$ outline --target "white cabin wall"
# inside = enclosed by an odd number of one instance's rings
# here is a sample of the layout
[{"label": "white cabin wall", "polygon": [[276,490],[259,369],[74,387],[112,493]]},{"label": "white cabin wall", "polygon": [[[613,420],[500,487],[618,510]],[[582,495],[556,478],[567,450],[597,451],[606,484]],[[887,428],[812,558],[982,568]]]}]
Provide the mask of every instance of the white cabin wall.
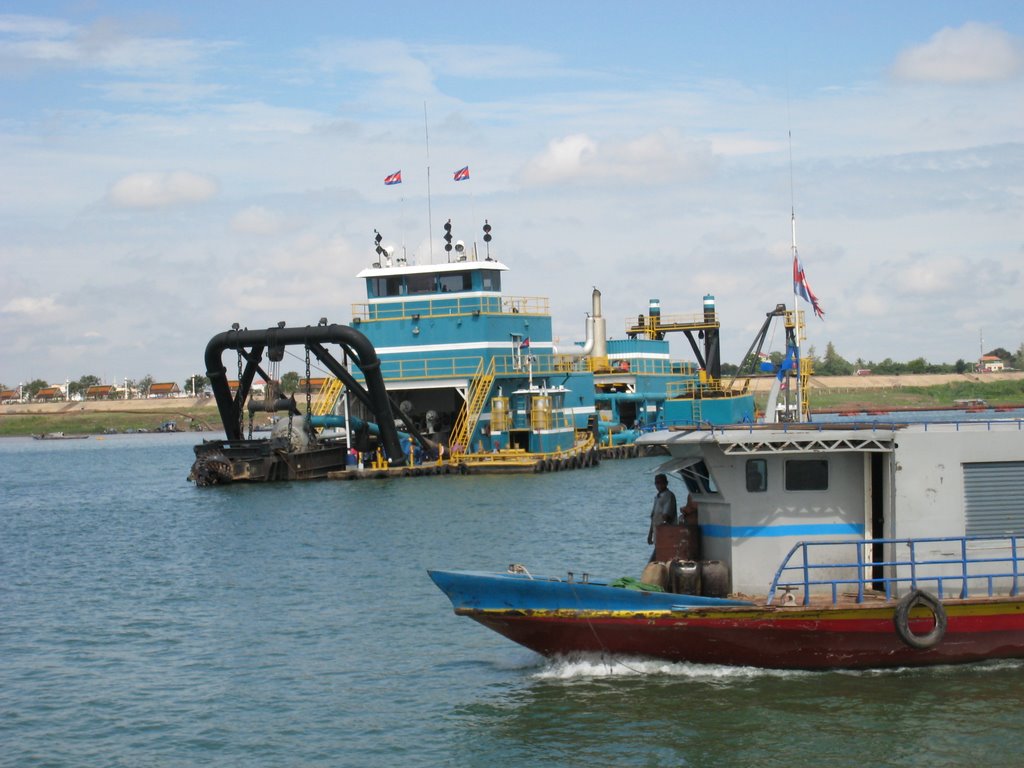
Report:
[{"label": "white cabin wall", "polygon": [[[804,454],[799,458],[826,458],[829,462],[829,488],[824,491],[785,491],[784,461],[793,455],[727,455],[710,451],[707,459],[712,475],[719,486],[722,502],[701,505],[700,522],[703,529],[704,555],[706,559],[721,559],[729,565],[733,591],[748,594],[765,594],[776,570],[793,545],[800,541],[840,540],[862,538],[865,524],[865,466],[861,453],[836,453]],[[767,491],[747,492],[745,484],[745,463],[748,458],[764,458],[768,464]],[[853,547],[828,551],[829,562],[851,562],[856,556]],[[780,526],[792,526],[792,534],[778,535]],[[822,531],[820,525],[835,529]]]},{"label": "white cabin wall", "polygon": [[[893,524],[893,538],[920,538],[963,537],[966,533],[964,463],[1024,461],[1024,434],[1011,428],[988,431],[979,426],[957,432],[950,426],[922,432],[904,432],[897,435]],[[917,543],[915,549],[917,560],[960,558],[959,542]],[[958,597],[961,583],[955,579],[959,572],[959,564],[953,563],[919,570],[918,575],[943,575],[950,578],[944,589],[945,597]],[[1004,545],[991,542],[979,542],[968,547],[977,557],[982,549],[988,557],[1008,557],[1009,551]],[[900,545],[887,557],[905,561],[909,556],[908,548]],[[911,575],[909,567],[900,567],[897,575],[909,580]],[[908,582],[900,585],[899,594],[906,593],[911,588]],[[971,582],[971,590],[985,589],[984,583]],[[1008,586],[997,579],[996,588]],[[934,591],[933,583],[928,583],[925,588]]]}]

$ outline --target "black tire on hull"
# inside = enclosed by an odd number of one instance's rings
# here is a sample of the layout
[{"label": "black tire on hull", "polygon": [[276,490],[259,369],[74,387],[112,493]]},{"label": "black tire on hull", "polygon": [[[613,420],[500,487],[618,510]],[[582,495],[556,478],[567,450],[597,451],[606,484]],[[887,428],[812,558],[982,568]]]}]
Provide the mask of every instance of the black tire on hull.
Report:
[{"label": "black tire on hull", "polygon": [[[943,639],[948,623],[947,615],[939,599],[927,592],[917,589],[904,596],[897,605],[894,614],[894,623],[896,631],[902,641],[907,645],[916,649],[923,650],[933,647]],[[922,635],[914,634],[909,627],[909,615],[912,609],[918,606],[923,606],[931,612],[934,618],[934,626],[930,631]]]}]

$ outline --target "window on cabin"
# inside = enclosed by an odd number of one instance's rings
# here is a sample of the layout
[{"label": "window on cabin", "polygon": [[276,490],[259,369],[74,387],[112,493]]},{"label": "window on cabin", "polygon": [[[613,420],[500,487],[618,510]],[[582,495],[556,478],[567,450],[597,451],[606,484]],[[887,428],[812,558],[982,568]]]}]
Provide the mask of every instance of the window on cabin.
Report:
[{"label": "window on cabin", "polygon": [[431,293],[436,292],[436,275],[432,274],[423,274],[421,275],[409,275],[407,278],[408,294],[413,295]]},{"label": "window on cabin", "polygon": [[488,291],[500,291],[501,287],[500,272],[495,270],[485,270],[481,272],[482,284],[482,289]]},{"label": "window on cabin", "polygon": [[369,290],[367,295],[371,298],[375,298],[401,295],[402,289],[401,277],[390,277],[368,278]]},{"label": "window on cabin", "polygon": [[707,493],[713,494],[718,492],[717,485],[711,477],[705,462],[702,460],[687,467],[679,472],[690,493],[696,493],[700,494]]},{"label": "window on cabin", "polygon": [[766,460],[762,459],[748,459],[746,463],[746,490],[749,492],[762,492],[766,491],[767,485],[767,467]]},{"label": "window on cabin", "polygon": [[439,276],[439,288],[441,292],[452,292],[467,291],[472,288],[471,276],[469,272],[462,272],[458,273],[444,274]]},{"label": "window on cabin", "polygon": [[785,490],[790,491],[816,491],[828,489],[828,461],[824,459],[802,460],[793,459],[785,461]]}]

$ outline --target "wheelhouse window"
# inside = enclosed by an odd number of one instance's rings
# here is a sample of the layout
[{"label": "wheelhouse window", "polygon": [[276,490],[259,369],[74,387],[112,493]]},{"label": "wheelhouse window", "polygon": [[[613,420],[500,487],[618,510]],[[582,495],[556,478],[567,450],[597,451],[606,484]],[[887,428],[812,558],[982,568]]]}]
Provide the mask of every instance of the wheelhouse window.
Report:
[{"label": "wheelhouse window", "polygon": [[471,274],[468,272],[458,272],[460,273],[441,274],[439,277],[439,290],[442,292],[454,292],[467,291],[472,288]]},{"label": "wheelhouse window", "polygon": [[749,492],[765,492],[767,488],[767,464],[765,459],[748,459],[746,463],[746,490]]},{"label": "wheelhouse window", "polygon": [[482,282],[481,289],[487,291],[500,291],[501,287],[500,272],[496,270],[484,270],[480,272],[481,276]]},{"label": "wheelhouse window", "polygon": [[819,491],[828,489],[828,463],[826,459],[801,460],[793,459],[785,462],[785,490],[790,491]]},{"label": "wheelhouse window", "polygon": [[402,281],[400,277],[395,276],[391,277],[368,278],[368,296],[372,298],[376,298],[402,295]]},{"label": "wheelhouse window", "polygon": [[409,275],[407,279],[408,289],[409,295],[432,293],[436,291],[436,274],[417,274],[415,275]]}]

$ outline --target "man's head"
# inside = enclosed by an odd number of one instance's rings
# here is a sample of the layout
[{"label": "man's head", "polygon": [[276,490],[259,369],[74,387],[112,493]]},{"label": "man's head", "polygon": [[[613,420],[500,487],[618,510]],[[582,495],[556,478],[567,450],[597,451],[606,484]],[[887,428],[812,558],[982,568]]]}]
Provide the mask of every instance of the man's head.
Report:
[{"label": "man's head", "polygon": [[667,486],[667,475],[659,473],[654,477],[654,483],[656,487],[659,491],[664,490]]}]

